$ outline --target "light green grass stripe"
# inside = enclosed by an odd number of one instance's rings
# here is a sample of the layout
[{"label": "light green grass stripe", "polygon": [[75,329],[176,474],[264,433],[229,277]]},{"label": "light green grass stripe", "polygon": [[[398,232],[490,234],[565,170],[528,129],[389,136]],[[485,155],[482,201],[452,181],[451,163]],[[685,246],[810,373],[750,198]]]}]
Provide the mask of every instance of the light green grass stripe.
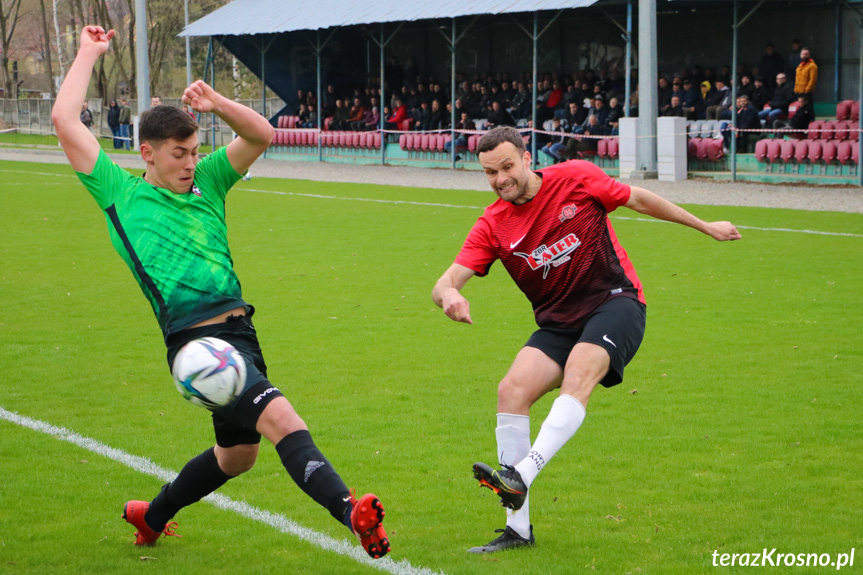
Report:
[{"label": "light green grass stripe", "polygon": [[[300,525],[285,516],[260,509],[243,502],[236,501],[226,496],[214,493],[203,499],[221,509],[235,512],[243,516],[268,525],[283,533],[299,538],[324,550],[343,555],[376,569],[398,575],[444,575],[442,571],[435,571],[422,567],[415,567],[405,559],[398,561],[387,558],[377,560],[371,559],[359,546],[344,539],[339,540]],[[159,466],[147,458],[136,456],[101,443],[94,439],[83,436],[73,431],[11,412],[0,406],[0,418],[23,427],[47,434],[113,460],[142,473],[150,475],[167,482],[173,480],[177,473]]]}]

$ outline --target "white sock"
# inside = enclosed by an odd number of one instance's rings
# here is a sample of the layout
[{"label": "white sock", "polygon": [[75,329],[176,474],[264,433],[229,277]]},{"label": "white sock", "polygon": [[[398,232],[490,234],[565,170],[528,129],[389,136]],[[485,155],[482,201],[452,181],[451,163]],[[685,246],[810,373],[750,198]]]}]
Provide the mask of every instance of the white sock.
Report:
[{"label": "white sock", "polygon": [[549,414],[544,422],[528,456],[515,466],[526,486],[530,486],[543,467],[576,432],[584,420],[586,413],[584,406],[575,398],[567,394],[561,394],[554,402]]},{"label": "white sock", "polygon": [[[503,413],[498,413],[497,418],[496,438],[499,458],[499,464],[513,466],[527,456],[530,450],[530,421],[529,416]],[[507,525],[527,540],[530,536],[529,496],[521,508],[515,512],[507,508]]]}]

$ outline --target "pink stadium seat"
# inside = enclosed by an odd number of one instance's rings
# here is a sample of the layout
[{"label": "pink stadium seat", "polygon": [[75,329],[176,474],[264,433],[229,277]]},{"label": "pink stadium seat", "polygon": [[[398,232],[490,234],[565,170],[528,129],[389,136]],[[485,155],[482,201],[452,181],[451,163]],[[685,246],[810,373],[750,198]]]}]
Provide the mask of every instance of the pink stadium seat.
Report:
[{"label": "pink stadium seat", "polygon": [[810,123],[808,129],[806,136],[807,139],[813,140],[820,139],[822,130],[824,126],[824,122],[819,120],[815,120]]},{"label": "pink stadium seat", "polygon": [[792,118],[795,114],[797,110],[799,104],[795,101],[789,105],[787,115],[788,119]]},{"label": "pink stadium seat", "polygon": [[451,140],[451,135],[449,134],[443,134],[440,146],[440,151],[445,153],[446,149],[446,143],[450,142]]},{"label": "pink stadium seat", "polygon": [[292,130],[288,130],[286,136],[288,145],[293,146],[296,144],[296,133]]},{"label": "pink stadium seat", "polygon": [[824,140],[833,140],[838,138],[837,129],[841,127],[838,122],[830,121],[825,121],[822,126],[821,139]]},{"label": "pink stadium seat", "polygon": [[823,144],[827,140],[816,140],[808,142],[808,159],[810,163],[814,163],[819,162],[822,158],[823,153],[822,150]]},{"label": "pink stadium seat", "polygon": [[851,105],[852,101],[848,100],[837,102],[836,115],[836,119],[841,121],[850,118],[851,114]]},{"label": "pink stadium seat", "polygon": [[299,123],[299,117],[297,116],[288,116],[287,119],[287,128],[291,129],[296,128],[298,123]]},{"label": "pink stadium seat", "polygon": [[794,156],[798,163],[802,163],[808,159],[809,146],[810,142],[809,140],[802,140],[797,142],[796,141]]},{"label": "pink stadium seat", "polygon": [[761,139],[756,142],[755,149],[755,156],[758,161],[762,163],[768,163],[768,151],[769,143],[773,140],[767,139]]},{"label": "pink stadium seat", "polygon": [[793,160],[795,152],[795,141],[786,140],[781,142],[781,147],[780,156],[783,162],[789,163]]},{"label": "pink stadium seat", "polygon": [[349,146],[353,148],[358,148],[360,144],[360,133],[358,132],[353,132],[350,136],[349,142]]},{"label": "pink stadium seat", "polygon": [[332,122],[333,118],[332,117],[328,117],[324,119],[323,131],[324,130],[330,130],[330,126]]},{"label": "pink stadium seat", "polygon": [[850,163],[852,155],[852,147],[855,147],[857,145],[849,141],[843,141],[839,142],[836,148],[836,158],[840,164],[844,165]]},{"label": "pink stadium seat", "polygon": [[847,140],[850,136],[847,125],[845,121],[837,121],[831,122],[834,130],[833,139],[841,141],[843,140]]},{"label": "pink stadium seat", "polygon": [[402,150],[407,150],[407,134],[400,134],[399,137],[399,145]]},{"label": "pink stadium seat", "polygon": [[847,132],[848,136],[847,139],[855,141],[858,141],[860,135],[859,128],[859,124],[850,120],[844,121],[844,127],[849,131]]},{"label": "pink stadium seat", "polygon": [[410,130],[413,123],[413,119],[409,118],[404,120],[403,120],[399,123],[399,127],[398,129],[402,131],[408,131]]},{"label": "pink stadium seat", "polygon": [[419,147],[422,151],[427,152],[430,150],[430,136],[427,134],[421,134],[420,137],[420,143]]},{"label": "pink stadium seat", "polygon": [[603,138],[597,141],[597,154],[600,158],[604,158],[608,156],[608,139]]},{"label": "pink stadium seat", "polygon": [[287,126],[287,117],[285,116],[279,116],[277,119],[277,128],[286,128]]},{"label": "pink stadium seat", "polygon": [[699,143],[701,139],[699,138],[690,138],[687,143],[688,157],[693,159],[698,157],[698,151]]},{"label": "pink stadium seat", "polygon": [[837,157],[837,145],[839,142],[835,141],[827,141],[823,143],[822,148],[822,161],[827,164],[835,162]]},{"label": "pink stadium seat", "polygon": [[780,140],[771,139],[766,141],[768,141],[767,157],[770,163],[779,163],[781,156],[781,148],[782,148]]},{"label": "pink stadium seat", "polygon": [[719,139],[712,138],[704,140],[707,157],[711,162],[717,162],[724,157],[723,141]]},{"label": "pink stadium seat", "polygon": [[480,137],[479,135],[475,134],[471,134],[468,138],[468,149],[471,153],[475,153]]},{"label": "pink stadium seat", "polygon": [[316,135],[314,132],[310,131],[306,131],[305,134],[305,142],[306,146],[314,146],[317,144]]},{"label": "pink stadium seat", "polygon": [[382,137],[380,132],[376,132],[374,133],[373,146],[374,148],[379,149],[381,148]]},{"label": "pink stadium seat", "polygon": [[699,160],[706,161],[708,158],[708,146],[707,148],[708,141],[707,139],[699,138],[694,139],[697,143],[697,156]]},{"label": "pink stadium seat", "polygon": [[858,122],[860,113],[860,105],[859,101],[853,101],[851,107],[851,120],[854,122]]},{"label": "pink stadium seat", "polygon": [[619,157],[619,138],[615,137],[609,140],[608,150],[609,157],[613,159]]},{"label": "pink stadium seat", "polygon": [[364,132],[359,132],[358,147],[363,149],[368,148],[368,138],[371,134]]},{"label": "pink stadium seat", "polygon": [[338,147],[347,147],[349,144],[350,133],[345,131],[340,131],[338,138]]},{"label": "pink stadium seat", "polygon": [[436,138],[436,144],[435,148],[437,152],[445,152],[445,144],[447,140],[448,136],[444,134],[438,134]]}]

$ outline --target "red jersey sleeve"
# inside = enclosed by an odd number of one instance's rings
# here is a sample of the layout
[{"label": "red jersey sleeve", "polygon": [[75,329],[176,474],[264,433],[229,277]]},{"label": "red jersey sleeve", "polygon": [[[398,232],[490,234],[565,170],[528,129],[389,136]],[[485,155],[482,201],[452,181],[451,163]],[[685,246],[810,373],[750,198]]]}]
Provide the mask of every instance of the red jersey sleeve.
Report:
[{"label": "red jersey sleeve", "polygon": [[494,245],[490,224],[484,216],[479,218],[471,230],[454,262],[473,270],[479,277],[486,276],[491,266],[498,257]]},{"label": "red jersey sleeve", "polygon": [[611,212],[627,203],[631,194],[630,186],[619,182],[610,177],[597,166],[589,162],[579,162],[579,176],[586,191],[604,206],[607,212]]}]

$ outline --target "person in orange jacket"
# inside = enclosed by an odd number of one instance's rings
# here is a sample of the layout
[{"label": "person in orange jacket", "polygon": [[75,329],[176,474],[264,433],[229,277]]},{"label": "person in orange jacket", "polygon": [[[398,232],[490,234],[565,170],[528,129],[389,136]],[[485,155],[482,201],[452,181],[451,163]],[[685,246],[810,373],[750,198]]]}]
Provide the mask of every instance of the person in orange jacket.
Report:
[{"label": "person in orange jacket", "polygon": [[801,62],[796,69],[796,77],[794,90],[797,95],[808,94],[811,102],[814,98],[814,93],[818,75],[818,67],[811,58],[809,48],[803,47],[800,54]]}]

